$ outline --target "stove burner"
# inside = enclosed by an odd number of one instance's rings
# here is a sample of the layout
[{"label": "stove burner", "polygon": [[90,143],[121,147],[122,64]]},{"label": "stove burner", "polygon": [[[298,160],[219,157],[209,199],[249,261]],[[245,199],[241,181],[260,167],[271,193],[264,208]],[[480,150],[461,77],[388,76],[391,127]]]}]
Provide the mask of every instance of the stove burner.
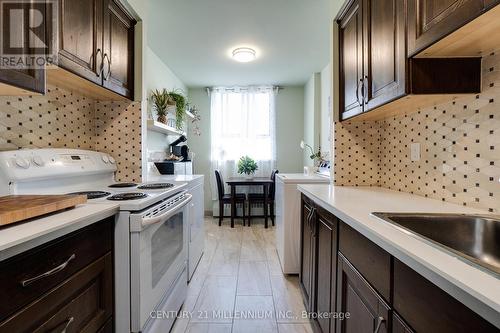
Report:
[{"label": "stove burner", "polygon": [[138,189],[144,189],[148,190],[157,189],[165,189],[174,187],[174,184],[168,183],[148,183],[150,184],[145,184],[138,186]]},{"label": "stove burner", "polygon": [[116,201],[135,200],[147,197],[147,194],[138,192],[132,192],[130,193],[122,193],[113,195],[107,198],[108,200],[112,200]]},{"label": "stove burner", "polygon": [[78,192],[69,193],[67,194],[74,195],[86,195],[87,197],[87,199],[95,199],[105,197],[111,194],[110,192],[100,191],[82,191]]},{"label": "stove burner", "polygon": [[138,186],[136,185],[138,184],[129,182],[130,183],[117,183],[107,186],[110,188],[125,188]]}]

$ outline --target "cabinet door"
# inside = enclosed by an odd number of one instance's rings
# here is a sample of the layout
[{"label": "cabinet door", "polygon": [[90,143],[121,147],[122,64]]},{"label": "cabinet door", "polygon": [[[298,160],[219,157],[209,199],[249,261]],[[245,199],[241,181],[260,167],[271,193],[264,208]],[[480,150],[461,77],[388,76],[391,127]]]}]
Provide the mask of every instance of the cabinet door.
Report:
[{"label": "cabinet door", "polygon": [[434,43],[478,16],[482,13],[485,8],[485,4],[484,0],[408,0],[408,49],[409,55],[413,55]]},{"label": "cabinet door", "polygon": [[[318,233],[317,240],[318,244],[317,267],[316,310],[319,313],[331,313],[335,311],[336,294],[337,244],[337,237],[338,233],[337,222],[334,217],[318,208],[317,220],[318,226]],[[324,316],[317,319],[320,328],[322,333],[334,332],[335,319]]]},{"label": "cabinet door", "polygon": [[384,333],[388,331],[389,308],[378,294],[370,286],[348,261],[339,253],[338,268],[337,312],[349,313],[350,317],[343,320],[337,320],[337,332],[354,333],[367,333],[371,332]]},{"label": "cabinet door", "polygon": [[[7,94],[16,93],[16,89],[9,89],[11,86],[39,93],[45,93],[45,69],[41,68],[37,69],[33,68],[14,68],[4,67],[5,65],[0,70],[0,81],[1,91]],[[30,35],[31,31],[28,26],[29,19],[27,16],[29,11],[24,11],[25,25],[21,25],[16,28],[20,29],[16,33],[8,36],[14,40],[10,40],[10,45],[23,46],[13,48],[12,51],[8,50],[3,50],[4,52],[3,56],[9,57],[9,53],[15,56],[20,56],[24,59],[25,56],[33,56],[37,55],[37,51],[33,49],[30,49],[26,42],[30,40]],[[46,41],[46,27],[43,22],[37,29],[36,33],[39,38]],[[9,30],[8,25],[3,31],[8,32]],[[2,82],[8,85],[8,86],[2,86]],[[39,6],[36,10],[42,10]]]},{"label": "cabinet door", "polygon": [[59,13],[60,18],[59,23],[58,66],[74,73],[97,84],[102,84],[101,69],[102,71],[103,44],[102,35],[103,31],[102,20],[103,5],[102,0],[60,0],[59,5]]},{"label": "cabinet door", "polygon": [[315,241],[313,217],[314,213],[314,208],[309,204],[303,201],[302,206],[301,233],[301,248],[300,269],[299,280],[301,289],[303,294],[304,302],[308,311],[313,311],[314,309],[313,295],[314,267]]},{"label": "cabinet door", "polygon": [[134,29],[135,21],[119,6],[112,0],[105,0],[104,17],[104,49],[103,86],[125,97],[132,98],[133,96],[134,56]]},{"label": "cabinet door", "polygon": [[365,106],[365,111],[373,109],[405,94],[406,51],[405,50],[406,43],[405,28],[405,1],[399,0],[365,0],[364,7],[366,13],[365,20],[366,22],[364,31],[365,37],[365,60],[364,70],[363,95]]},{"label": "cabinet door", "polygon": [[340,116],[341,120],[347,119],[363,112],[363,98],[362,94],[363,74],[363,29],[362,4],[359,0],[355,0],[342,17],[339,22],[340,72]]},{"label": "cabinet door", "polygon": [[392,333],[413,333],[413,330],[404,322],[402,318],[398,316],[395,312],[393,312],[392,319]]}]

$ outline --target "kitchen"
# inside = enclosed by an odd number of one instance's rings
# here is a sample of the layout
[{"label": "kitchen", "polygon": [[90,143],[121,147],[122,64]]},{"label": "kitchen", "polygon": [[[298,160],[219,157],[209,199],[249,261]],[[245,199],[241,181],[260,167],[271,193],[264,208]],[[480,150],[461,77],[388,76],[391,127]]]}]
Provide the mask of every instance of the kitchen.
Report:
[{"label": "kitchen", "polygon": [[[177,1],[59,0],[55,1],[2,1],[2,67],[0,71],[0,265],[3,300],[0,307],[0,332],[338,332],[497,332],[500,327],[498,221],[500,186],[498,101],[500,41],[495,38],[500,14],[498,1],[353,0],[341,1],[245,3]],[[37,66],[19,65],[27,56],[36,59]]]}]

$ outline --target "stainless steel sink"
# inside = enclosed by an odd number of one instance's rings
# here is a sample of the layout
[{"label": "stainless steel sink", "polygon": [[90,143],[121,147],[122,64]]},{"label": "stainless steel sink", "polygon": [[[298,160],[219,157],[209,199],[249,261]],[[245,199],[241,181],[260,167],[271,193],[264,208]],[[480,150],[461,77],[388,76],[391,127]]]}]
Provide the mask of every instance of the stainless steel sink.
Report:
[{"label": "stainless steel sink", "polygon": [[496,216],[467,215],[453,214],[398,213],[374,213],[372,214],[403,229],[416,236],[424,239],[440,246],[446,250],[450,251],[467,261],[474,263],[495,273],[500,275],[500,217]]}]

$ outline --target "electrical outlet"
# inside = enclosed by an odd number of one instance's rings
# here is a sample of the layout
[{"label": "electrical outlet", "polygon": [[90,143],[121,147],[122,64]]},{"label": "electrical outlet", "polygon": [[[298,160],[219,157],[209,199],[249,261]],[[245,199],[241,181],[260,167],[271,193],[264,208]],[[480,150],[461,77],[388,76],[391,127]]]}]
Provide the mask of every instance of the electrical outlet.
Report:
[{"label": "electrical outlet", "polygon": [[421,148],[420,147],[420,143],[412,143],[410,146],[410,153],[411,161],[419,161],[420,159],[420,152]]}]

